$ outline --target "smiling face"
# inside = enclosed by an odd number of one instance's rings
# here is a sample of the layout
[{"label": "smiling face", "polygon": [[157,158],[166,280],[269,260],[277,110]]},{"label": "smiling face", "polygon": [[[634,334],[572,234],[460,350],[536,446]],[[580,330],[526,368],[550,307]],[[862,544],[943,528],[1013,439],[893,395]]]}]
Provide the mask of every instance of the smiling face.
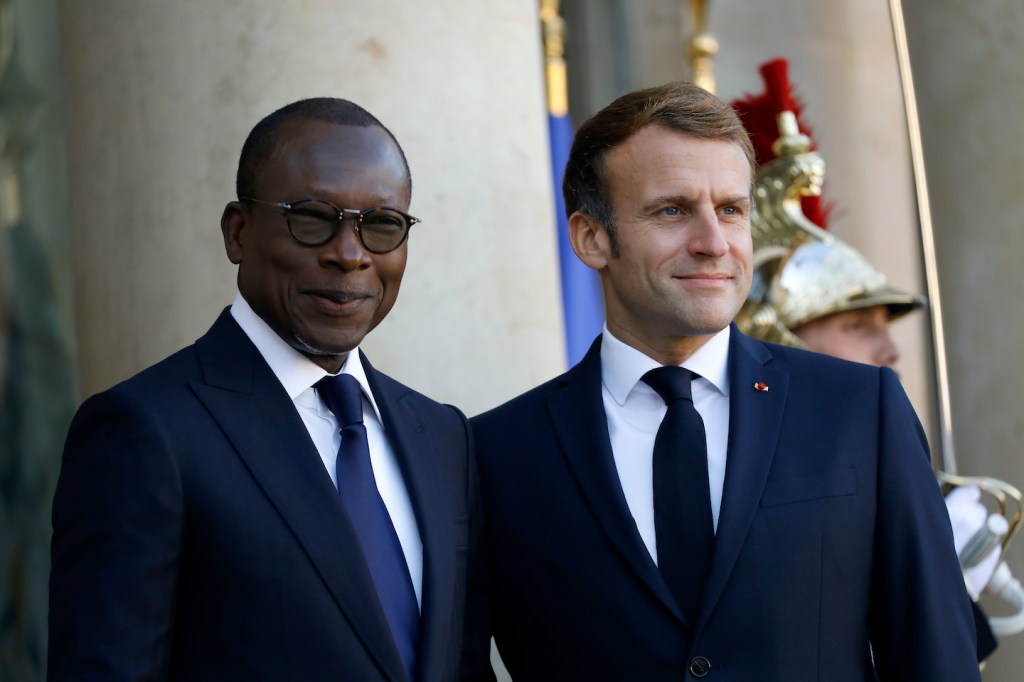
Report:
[{"label": "smiling face", "polygon": [[894,366],[899,359],[900,353],[890,334],[890,313],[884,305],[877,305],[864,308],[845,311],[820,317],[801,326],[794,331],[812,350],[844,359],[876,366]]},{"label": "smiling face", "polygon": [[[386,316],[395,303],[406,264],[408,240],[397,249],[385,254],[372,254],[359,241],[352,220],[347,218],[340,231],[326,244],[315,247],[301,245],[291,235],[281,210],[263,205],[230,202],[221,219],[228,259],[239,265],[237,286],[253,310],[287,343],[330,372],[339,370],[347,354]],[[398,147],[382,128],[333,124],[300,116],[282,125],[276,150],[258,172],[255,185],[256,199],[275,202],[319,199],[343,208],[363,209],[382,206],[408,211],[410,192],[407,171]]]},{"label": "smiling face", "polygon": [[750,228],[751,171],[747,157],[738,145],[728,141],[697,138],[654,124],[645,127],[606,154],[605,175],[617,230],[617,251],[613,249],[606,230],[585,214],[577,213],[570,220],[578,255],[601,273],[609,330],[619,339],[665,364],[678,364],[732,321],[748,294],[752,270],[752,248]]}]

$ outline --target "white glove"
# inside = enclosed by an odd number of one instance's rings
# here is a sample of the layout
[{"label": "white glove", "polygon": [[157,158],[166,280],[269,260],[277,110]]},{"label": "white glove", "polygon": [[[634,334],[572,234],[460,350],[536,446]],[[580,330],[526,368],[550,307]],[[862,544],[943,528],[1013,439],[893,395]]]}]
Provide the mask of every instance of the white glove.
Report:
[{"label": "white glove", "polygon": [[[956,551],[960,555],[970,539],[986,524],[990,512],[980,503],[981,491],[977,486],[957,486],[945,498],[953,532]],[[990,581],[999,561],[1000,548],[997,544],[978,564],[965,569],[965,578],[972,598],[976,599]]]}]

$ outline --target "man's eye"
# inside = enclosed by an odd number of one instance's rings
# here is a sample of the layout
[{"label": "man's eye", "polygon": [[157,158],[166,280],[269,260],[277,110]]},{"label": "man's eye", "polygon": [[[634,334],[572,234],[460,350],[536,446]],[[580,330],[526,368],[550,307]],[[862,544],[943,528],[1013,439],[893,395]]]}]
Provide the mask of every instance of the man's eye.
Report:
[{"label": "man's eye", "polygon": [[382,213],[375,213],[365,217],[362,224],[366,227],[371,227],[381,229],[400,229],[404,226],[405,222],[400,216],[392,214]]},{"label": "man's eye", "polygon": [[331,221],[336,219],[336,216],[315,210],[297,210],[293,209],[290,214],[294,217],[305,220],[318,220]]},{"label": "man's eye", "polygon": [[738,215],[739,211],[738,207],[732,206],[727,206],[722,209],[722,212],[726,215]]},{"label": "man's eye", "polygon": [[669,216],[677,216],[681,214],[679,207],[666,207],[660,210],[661,214]]}]

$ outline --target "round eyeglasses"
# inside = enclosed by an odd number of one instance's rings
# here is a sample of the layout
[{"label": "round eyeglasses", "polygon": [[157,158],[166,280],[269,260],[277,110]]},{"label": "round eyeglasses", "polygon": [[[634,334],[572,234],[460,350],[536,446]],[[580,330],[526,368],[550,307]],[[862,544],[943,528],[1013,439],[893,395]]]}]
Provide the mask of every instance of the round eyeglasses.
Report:
[{"label": "round eyeglasses", "polygon": [[389,207],[380,207],[363,210],[340,208],[326,201],[308,199],[286,202],[271,202],[248,197],[240,197],[241,201],[277,208],[283,212],[290,232],[295,240],[306,246],[320,246],[332,240],[339,231],[345,218],[354,218],[354,228],[360,242],[369,252],[383,254],[397,249],[406,239],[411,226],[422,221],[406,213]]}]

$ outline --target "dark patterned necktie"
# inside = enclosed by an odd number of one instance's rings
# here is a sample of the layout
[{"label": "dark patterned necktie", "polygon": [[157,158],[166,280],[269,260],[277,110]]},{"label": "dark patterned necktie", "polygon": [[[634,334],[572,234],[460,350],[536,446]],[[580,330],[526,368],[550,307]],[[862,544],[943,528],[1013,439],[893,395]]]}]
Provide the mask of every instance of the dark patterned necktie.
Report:
[{"label": "dark patterned necktie", "polygon": [[714,542],[714,535],[708,476],[706,437],[703,421],[693,404],[690,383],[697,375],[681,367],[668,366],[649,371],[642,378],[666,403],[667,411],[657,433],[653,453],[653,483],[656,541],[659,570],[690,623],[694,624],[698,616]]},{"label": "dark patterned necktie", "polygon": [[418,645],[419,611],[409,569],[391,518],[376,486],[362,412],[362,394],[358,381],[348,373],[323,378],[314,385],[322,399],[338,420],[341,430],[341,441],[336,462],[338,491],[360,540],[362,551],[374,583],[377,594],[410,679],[415,680],[416,660]]}]

